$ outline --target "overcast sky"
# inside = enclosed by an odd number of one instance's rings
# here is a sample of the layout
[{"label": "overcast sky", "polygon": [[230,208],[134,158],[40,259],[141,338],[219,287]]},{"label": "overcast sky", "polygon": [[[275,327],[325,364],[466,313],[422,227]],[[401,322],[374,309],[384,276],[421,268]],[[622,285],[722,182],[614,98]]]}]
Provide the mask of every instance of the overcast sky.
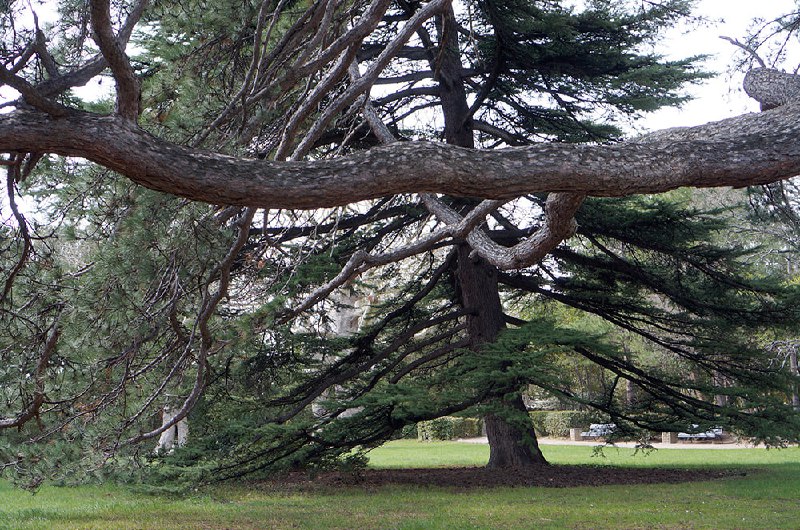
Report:
[{"label": "overcast sky", "polygon": [[[677,59],[698,54],[709,54],[713,56],[706,64],[706,69],[719,73],[716,78],[705,81],[699,86],[694,86],[686,91],[697,98],[681,107],[665,109],[648,115],[642,125],[651,130],[670,127],[696,125],[737,115],[750,111],[759,111],[758,104],[746,96],[741,88],[744,72],[729,72],[736,55],[742,51],[718,37],[722,35],[742,40],[753,19],[758,17],[769,20],[792,10],[796,5],[795,0],[699,0],[695,14],[713,19],[711,25],[698,27],[688,32],[688,28],[676,28],[668,32],[668,37],[659,48],[668,58]],[[786,67],[795,68],[797,64],[786,63]]]}]

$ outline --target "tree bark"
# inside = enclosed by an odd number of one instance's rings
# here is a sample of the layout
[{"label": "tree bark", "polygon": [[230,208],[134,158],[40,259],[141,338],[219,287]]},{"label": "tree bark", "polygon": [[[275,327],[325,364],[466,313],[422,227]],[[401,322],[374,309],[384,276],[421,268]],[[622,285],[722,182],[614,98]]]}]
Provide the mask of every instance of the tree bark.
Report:
[{"label": "tree bark", "polygon": [[17,111],[0,115],[0,152],[15,153],[35,152],[81,157],[118,172],[141,185],[170,194],[214,204],[239,205],[268,208],[315,208],[349,204],[357,201],[404,193],[442,193],[455,196],[509,199],[536,192],[575,192],[598,196],[621,196],[640,193],[658,193],[684,186],[706,187],[759,185],[800,175],[800,101],[793,101],[779,108],[696,127],[672,129],[631,141],[608,145],[593,145],[552,143],[493,150],[477,150],[430,142],[397,142],[346,157],[308,161],[282,162],[233,157],[179,146],[147,133],[130,121],[117,116],[102,116],[77,111],[58,119],[39,112]]},{"label": "tree bark", "polygon": [[[548,464],[539,447],[535,433],[530,423],[523,428],[519,428],[492,414],[488,414],[485,418],[486,430],[490,448],[490,456],[487,467],[491,469],[514,468],[522,468]],[[510,398],[501,401],[504,406],[527,414],[524,403],[520,394],[516,393]]]},{"label": "tree bark", "polygon": [[[188,441],[189,430],[188,419],[185,417],[161,433],[155,449],[155,454],[171,454],[176,448],[185,446]],[[162,426],[174,419],[175,413],[179,411],[180,407],[175,407],[165,406],[162,410]]]},{"label": "tree bark", "polygon": [[[467,243],[459,246],[456,260],[458,284],[462,307],[474,311],[467,316],[470,348],[479,355],[482,347],[495,341],[505,324],[497,281],[497,268],[480,258],[471,256],[472,248]],[[467,148],[474,148],[474,134],[461,69],[458,39],[458,28],[451,6],[437,21],[440,50],[431,67],[438,72],[437,77],[441,106],[444,117],[445,140],[447,144]],[[547,463],[538,447],[530,419],[525,427],[509,424],[499,415],[489,414],[484,418],[490,449],[490,457],[487,467],[494,468],[528,467]],[[499,392],[508,394],[507,398],[497,398],[488,405],[501,410],[507,409],[511,412],[525,412],[525,407],[516,388],[503,389]]]},{"label": "tree bark", "polygon": [[[473,311],[467,316],[470,348],[479,353],[483,346],[494,341],[505,325],[498,289],[496,268],[485,263],[481,258],[470,258],[471,248],[463,243],[458,250],[458,266],[457,275],[462,306]],[[493,413],[484,417],[490,449],[490,457],[487,467],[492,468],[530,467],[547,463],[538,446],[535,433],[529,418],[524,426],[512,425],[499,415]],[[507,393],[504,398],[497,398],[488,404],[494,408],[505,409],[512,413],[526,413],[526,409],[517,388],[499,388],[500,393]]]}]

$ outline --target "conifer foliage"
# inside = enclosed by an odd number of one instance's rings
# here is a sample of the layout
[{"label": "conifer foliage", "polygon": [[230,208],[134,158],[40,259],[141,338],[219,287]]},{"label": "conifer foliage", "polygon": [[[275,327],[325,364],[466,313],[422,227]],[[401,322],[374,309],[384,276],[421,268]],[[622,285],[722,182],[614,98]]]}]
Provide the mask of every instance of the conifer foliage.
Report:
[{"label": "conifer foliage", "polygon": [[[790,395],[798,380],[767,346],[791,333],[798,316],[795,284],[753,265],[759,246],[725,236],[743,204],[707,208],[697,191],[601,198],[555,186],[550,194],[521,192],[496,200],[426,193],[438,189],[421,178],[415,190],[328,209],[327,182],[359,171],[358,156],[399,152],[403,164],[423,145],[446,156],[579,143],[591,150],[622,145],[623,128],[642,113],[684,101],[681,88],[706,76],[697,66],[700,57],[669,61],[652,51],[660,30],[690,17],[691,2],[532,1],[212,2],[92,2],[59,2],[60,19],[49,28],[23,22],[30,8],[11,2],[0,11],[0,83],[17,91],[21,98],[1,104],[23,135],[28,118],[115,128],[129,146],[93,145],[82,155],[101,165],[30,150],[8,149],[0,246],[0,428],[0,466],[32,484],[51,473],[80,477],[120,467],[196,480],[217,480],[302,465],[358,464],[361,450],[380,444],[416,422],[455,413],[485,417],[494,467],[545,465],[521,397],[523,391],[596,413],[618,425],[617,436],[717,426],[774,444],[798,441],[800,426]],[[187,169],[170,157],[119,166],[118,154],[155,145],[165,153],[190,153],[197,174],[241,163],[241,167],[323,168],[344,162],[345,171],[311,183],[306,201],[318,209],[257,208],[224,192],[212,199],[203,185],[172,195],[138,186],[142,175],[181,175]],[[70,90],[110,71],[116,87],[113,100],[85,103]],[[152,453],[158,437],[188,417],[189,443],[167,455]],[[238,175],[212,174],[218,190]],[[47,152],[76,154],[57,145]],[[658,139],[639,139],[642,150]]]}]

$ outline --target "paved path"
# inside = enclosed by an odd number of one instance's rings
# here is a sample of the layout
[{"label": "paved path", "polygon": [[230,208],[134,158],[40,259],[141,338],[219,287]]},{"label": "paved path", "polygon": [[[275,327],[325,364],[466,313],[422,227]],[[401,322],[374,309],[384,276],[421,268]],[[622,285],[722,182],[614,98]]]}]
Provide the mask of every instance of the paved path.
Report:
[{"label": "paved path", "polygon": [[[758,448],[765,449],[764,445],[755,445],[729,441],[731,442],[683,442],[674,444],[652,443],[653,447],[659,449],[737,449]],[[576,445],[593,446],[602,445],[602,442],[594,441],[574,441],[566,439],[544,438],[538,438],[539,445]],[[456,441],[467,443],[488,444],[488,441],[486,437],[460,439]],[[633,442],[619,442],[614,445],[620,447],[635,448],[636,444]]]}]

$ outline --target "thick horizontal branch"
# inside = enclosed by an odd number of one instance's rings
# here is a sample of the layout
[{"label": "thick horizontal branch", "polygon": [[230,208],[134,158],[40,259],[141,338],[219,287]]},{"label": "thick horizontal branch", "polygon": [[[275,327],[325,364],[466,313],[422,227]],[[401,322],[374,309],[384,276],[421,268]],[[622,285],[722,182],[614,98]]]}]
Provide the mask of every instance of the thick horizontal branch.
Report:
[{"label": "thick horizontal branch", "polygon": [[508,199],[537,191],[575,192],[598,196],[618,196],[640,193],[657,193],[684,186],[708,187],[762,184],[792,177],[800,172],[800,103],[793,102],[766,112],[741,116],[697,127],[665,130],[634,141],[605,145],[540,144],[496,150],[472,150],[430,142],[398,142],[350,156],[327,160],[283,162],[238,158],[181,147],[151,135],[126,119],[78,112],[56,119],[37,112],[18,111],[0,115],[0,152],[41,152],[86,158],[122,174],[141,185],[167,193],[209,203],[274,208],[314,208],[335,206],[399,193],[424,192],[497,199]]}]

